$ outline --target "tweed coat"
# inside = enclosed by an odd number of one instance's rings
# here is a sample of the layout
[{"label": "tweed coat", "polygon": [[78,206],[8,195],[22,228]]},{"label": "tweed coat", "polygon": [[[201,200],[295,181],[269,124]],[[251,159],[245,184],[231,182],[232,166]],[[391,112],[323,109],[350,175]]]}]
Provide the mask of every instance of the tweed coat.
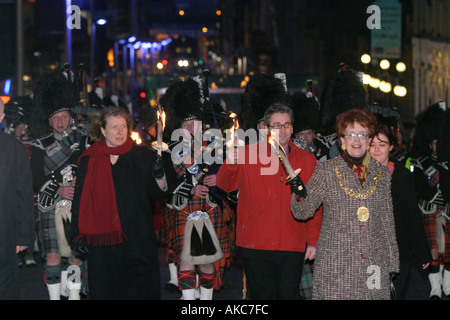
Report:
[{"label": "tweed coat", "polygon": [[[308,194],[306,198],[299,202],[293,194],[291,201],[292,212],[295,217],[302,220],[310,218],[321,203],[323,204],[323,222],[317,246],[313,284],[313,299],[330,299],[345,300],[368,299],[390,299],[390,272],[399,272],[399,254],[396,239],[390,183],[390,174],[388,168],[380,164],[371,158],[369,163],[365,187],[363,189],[356,175],[341,156],[326,161],[318,163],[314,173],[306,186]],[[350,196],[340,187],[335,172],[335,165],[343,176],[345,186],[357,192],[364,192],[376,184],[374,179],[381,170],[381,180],[375,192],[365,200],[360,200]],[[363,205],[369,209],[370,215],[366,221],[360,221],[357,216],[357,209]]]}]

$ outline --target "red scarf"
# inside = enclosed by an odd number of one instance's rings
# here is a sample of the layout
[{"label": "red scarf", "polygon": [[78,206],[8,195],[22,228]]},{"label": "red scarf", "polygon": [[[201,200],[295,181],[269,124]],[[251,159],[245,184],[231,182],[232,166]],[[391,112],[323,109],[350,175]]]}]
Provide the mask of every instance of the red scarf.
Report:
[{"label": "red scarf", "polygon": [[83,186],[80,203],[78,225],[80,234],[74,240],[78,241],[85,237],[88,244],[97,246],[117,244],[123,242],[123,234],[119,217],[111,168],[110,155],[121,155],[129,152],[134,142],[129,136],[124,144],[116,147],[108,147],[104,138],[84,151],[80,158],[85,156],[89,156],[88,168]]}]

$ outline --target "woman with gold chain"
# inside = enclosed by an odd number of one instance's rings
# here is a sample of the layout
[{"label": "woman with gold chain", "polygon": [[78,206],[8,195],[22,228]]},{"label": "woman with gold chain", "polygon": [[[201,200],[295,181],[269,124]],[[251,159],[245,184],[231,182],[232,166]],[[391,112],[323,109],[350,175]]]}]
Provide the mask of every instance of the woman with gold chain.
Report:
[{"label": "woman with gold chain", "polygon": [[389,169],[374,160],[368,151],[376,126],[376,117],[365,109],[351,109],[338,116],[336,126],[341,152],[337,157],[318,164],[313,175],[306,186],[307,196],[303,199],[293,194],[290,207],[295,218],[305,220],[313,216],[316,209],[323,203],[323,222],[317,246],[313,284],[313,299],[335,299],[339,300],[374,299],[390,299],[390,277],[399,271],[399,256],[395,232]]}]

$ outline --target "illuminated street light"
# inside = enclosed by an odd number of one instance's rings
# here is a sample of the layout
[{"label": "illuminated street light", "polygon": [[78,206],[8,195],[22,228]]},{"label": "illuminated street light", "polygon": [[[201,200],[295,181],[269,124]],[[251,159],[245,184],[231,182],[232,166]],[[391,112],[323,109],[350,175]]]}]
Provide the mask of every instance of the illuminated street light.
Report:
[{"label": "illuminated street light", "polygon": [[179,60],[178,62],[178,66],[181,67],[188,67],[189,63],[187,60]]},{"label": "illuminated street light", "polygon": [[380,61],[380,68],[384,70],[385,70],[389,69],[390,65],[389,61],[385,59],[384,59]]},{"label": "illuminated street light", "polygon": [[107,20],[105,19],[98,19],[96,22],[97,25],[105,25],[107,22]]},{"label": "illuminated street light", "polygon": [[385,81],[381,81],[379,87],[380,90],[385,93],[389,93],[392,89],[392,87],[390,83]]},{"label": "illuminated street light", "polygon": [[371,62],[371,58],[369,54],[363,54],[361,57],[361,59],[362,63],[367,64]]},{"label": "illuminated street light", "polygon": [[369,81],[369,85],[373,88],[377,89],[378,88],[380,84],[380,80],[377,78],[371,78],[370,83]]},{"label": "illuminated street light", "polygon": [[162,62],[158,62],[156,65],[156,67],[160,70],[162,70],[164,66]]},{"label": "illuminated street light", "polygon": [[406,66],[405,63],[401,62],[398,62],[396,65],[396,70],[399,72],[404,72],[406,70]]},{"label": "illuminated street light", "polygon": [[400,97],[404,97],[407,93],[407,91],[405,87],[403,86],[398,85],[396,86],[395,86],[393,90],[395,95]]},{"label": "illuminated street light", "polygon": [[363,84],[368,85],[370,83],[371,77],[369,74],[365,74],[365,72],[362,77],[363,83]]}]

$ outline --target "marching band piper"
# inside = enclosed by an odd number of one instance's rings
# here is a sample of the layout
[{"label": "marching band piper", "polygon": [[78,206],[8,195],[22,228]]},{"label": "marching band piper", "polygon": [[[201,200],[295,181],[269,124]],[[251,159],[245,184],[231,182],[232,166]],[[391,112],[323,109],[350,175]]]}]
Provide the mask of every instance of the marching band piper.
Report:
[{"label": "marching band piper", "polygon": [[[42,252],[45,258],[44,271],[44,280],[47,286],[51,300],[59,300],[62,295],[74,300],[80,299],[81,282],[67,284],[67,269],[71,264],[81,268],[81,275],[86,274],[85,265],[71,250],[68,241],[68,233],[71,217],[71,207],[74,191],[78,158],[85,149],[89,147],[89,139],[78,132],[72,126],[73,121],[71,112],[76,100],[71,82],[66,79],[60,72],[49,72],[39,80],[34,99],[35,107],[35,113],[33,118],[35,130],[42,126],[41,120],[45,120],[50,131],[36,139],[32,143],[31,168],[32,166],[34,188],[38,195],[38,236]],[[69,264],[63,263],[67,259]]]},{"label": "marching band piper", "polygon": [[173,193],[172,199],[167,204],[168,210],[164,210],[165,220],[169,227],[168,236],[168,258],[170,271],[177,270],[178,276],[178,285],[184,300],[192,300],[196,298],[196,287],[200,287],[200,300],[212,300],[213,290],[221,289],[225,267],[229,264],[230,252],[230,241],[227,230],[227,222],[230,217],[230,209],[223,199],[216,197],[213,191],[216,184],[216,175],[208,172],[210,164],[197,160],[202,158],[204,150],[202,141],[203,133],[202,112],[204,100],[202,92],[200,78],[186,78],[173,79],[166,92],[160,99],[160,103],[170,120],[172,127],[166,128],[169,135],[176,130],[181,133],[182,141],[171,150],[173,165],[178,177],[182,181]]},{"label": "marching band piper", "polygon": [[440,299],[443,291],[445,295],[450,295],[450,276],[449,227],[450,207],[448,201],[448,195],[444,197],[441,187],[441,171],[444,175],[448,168],[448,162],[441,161],[437,149],[441,119],[444,114],[445,104],[441,103],[436,103],[427,108],[427,109],[417,116],[417,124],[413,144],[413,154],[414,158],[409,162],[414,171],[416,188],[418,194],[419,200],[418,204],[422,214],[425,229],[433,260],[431,264],[428,277],[431,285],[430,299]]}]

